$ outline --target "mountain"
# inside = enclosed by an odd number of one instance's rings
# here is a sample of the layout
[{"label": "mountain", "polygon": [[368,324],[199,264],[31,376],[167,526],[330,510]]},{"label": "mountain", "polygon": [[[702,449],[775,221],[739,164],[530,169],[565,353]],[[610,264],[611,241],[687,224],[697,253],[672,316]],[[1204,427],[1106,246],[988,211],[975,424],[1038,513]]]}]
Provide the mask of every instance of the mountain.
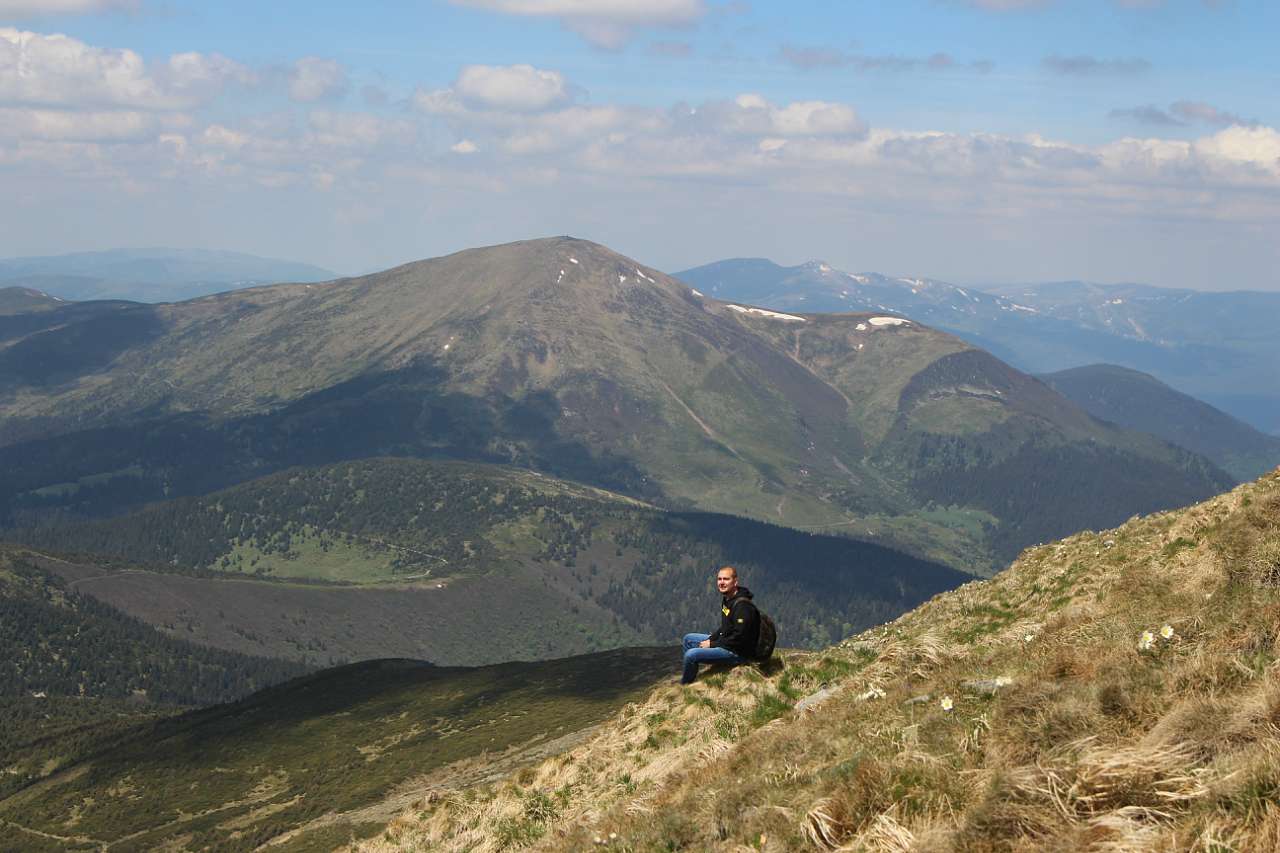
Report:
[{"label": "mountain", "polygon": [[1271,375],[1280,363],[1280,344],[1271,332],[1270,318],[1280,315],[1280,294],[1260,292],[1210,293],[1135,285],[1102,285],[1074,282],[972,288],[918,277],[891,278],[873,272],[847,273],[817,261],[784,268],[765,259],[730,259],[675,274],[678,278],[721,299],[746,301],[781,311],[823,311],[874,310],[895,312],[952,333],[1021,369],[1040,374],[1104,361],[1147,372],[1221,408],[1267,432],[1280,432],[1280,395],[1271,393]]},{"label": "mountain", "polygon": [[1280,610],[1280,470],[1206,502],[1028,549],[1000,575],[944,593],[900,618],[816,652],[783,649],[769,666],[705,670],[690,687],[674,684],[671,649],[627,650],[555,661],[450,671],[407,661],[379,661],[321,672],[230,705],[165,720],[136,722],[89,758],[71,754],[53,774],[0,800],[0,818],[22,843],[176,849],[349,849],[357,851],[764,850],[1272,850],[1280,836],[1280,695],[1276,682],[1276,620]]},{"label": "mountain", "polygon": [[0,697],[9,698],[36,694],[41,698],[113,699],[187,706],[228,701],[306,671],[298,664],[210,649],[166,635],[79,591],[23,551],[0,546]]},{"label": "mountain", "polygon": [[1177,391],[1150,375],[1114,365],[1099,364],[1043,375],[1041,379],[1094,416],[1131,428],[1151,433],[1206,457],[1241,481],[1252,479],[1280,464],[1280,438],[1267,435],[1209,405]]},{"label": "mountain", "polygon": [[263,258],[237,252],[191,249],[154,248],[150,249],[121,249],[50,256],[0,259],[0,283],[45,291],[67,300],[121,299],[145,302],[170,302],[248,286],[278,282],[316,282],[338,278],[333,272],[309,264]]},{"label": "mountain", "polygon": [[782,311],[833,312],[863,311],[894,312],[940,328],[982,328],[1006,316],[1035,315],[1036,311],[1011,299],[926,278],[891,278],[875,272],[849,273],[836,269],[819,260],[790,267],[780,266],[766,259],[738,258],[713,263],[676,273],[676,278],[716,298],[766,306]]},{"label": "mountain", "polygon": [[1157,377],[1246,421],[1267,433],[1280,433],[1280,392],[1276,391],[1275,372],[1280,365],[1280,337],[1274,333],[1274,319],[1280,315],[1280,292],[1232,291],[1209,292],[1131,284],[1108,285],[1071,281],[1026,285],[1005,285],[998,290],[1049,316],[1138,345],[1153,346],[1168,354],[1165,359],[1143,363],[1101,356],[1077,362],[1109,361],[1152,373]]},{"label": "mountain", "polygon": [[[531,851],[606,849],[647,850],[1274,850],[1280,837],[1280,694],[1276,680],[1276,619],[1280,604],[1280,472],[1200,505],[1130,521],[1113,531],[1087,532],[1029,550],[1001,575],[942,595],[900,619],[816,654],[788,654],[779,673],[743,668],[703,678],[692,687],[660,686],[630,709],[612,716],[588,742],[526,770],[446,796],[419,796],[378,837],[354,846],[357,851],[510,849],[512,836]],[[543,798],[555,799],[555,810],[521,809]]]},{"label": "mountain", "polygon": [[286,471],[202,497],[177,499],[103,521],[55,525],[12,533],[39,549],[58,548],[103,556],[55,561],[32,556],[70,586],[179,637],[224,649],[320,664],[389,656],[419,657],[443,664],[478,664],[517,659],[546,658],[629,645],[668,642],[709,619],[715,604],[708,580],[720,565],[734,564],[771,611],[788,645],[815,647],[887,620],[969,576],[871,543],[768,525],[739,517],[662,510],[622,496],[517,469],[402,459],[374,459]]},{"label": "mountain", "polygon": [[0,316],[5,316],[49,310],[57,307],[64,301],[40,291],[22,287],[0,287]]},{"label": "mountain", "polygon": [[[479,782],[582,740],[599,722],[674,672],[676,656],[666,648],[621,650],[552,661],[506,664],[474,669],[442,668],[411,660],[371,661],[307,676],[236,703],[166,719],[137,721],[105,742],[63,754],[17,786],[0,776],[0,821],[7,829],[3,849],[31,851],[94,848],[252,851],[273,840],[281,851],[332,850],[353,838],[379,832],[386,820],[426,788]],[[0,757],[3,761],[23,760],[24,752]],[[555,799],[531,807],[555,809]]]},{"label": "mountain", "polygon": [[848,531],[973,570],[988,571],[1026,544],[1212,494],[1231,480],[1205,460],[1143,435],[1098,422],[1046,386],[962,341],[904,318],[874,313],[794,315],[721,302],[595,243],[555,237],[471,250],[354,279],[252,288],[169,305],[128,304],[72,322],[57,311],[38,314],[49,323],[8,333],[0,357],[0,458],[8,475],[0,490],[0,520],[25,525],[31,512],[118,512],[131,504],[203,493],[276,470],[379,455],[442,457],[514,464],[676,508],[726,512],[814,530]]}]

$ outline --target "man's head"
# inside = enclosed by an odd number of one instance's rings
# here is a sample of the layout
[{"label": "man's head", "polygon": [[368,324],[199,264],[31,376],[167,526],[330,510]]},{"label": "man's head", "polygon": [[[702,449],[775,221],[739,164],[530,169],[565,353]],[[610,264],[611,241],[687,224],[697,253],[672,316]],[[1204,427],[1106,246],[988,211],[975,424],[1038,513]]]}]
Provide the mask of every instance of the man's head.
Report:
[{"label": "man's head", "polygon": [[716,583],[718,591],[725,597],[730,597],[738,590],[738,575],[736,569],[730,565],[720,568],[717,574]]}]

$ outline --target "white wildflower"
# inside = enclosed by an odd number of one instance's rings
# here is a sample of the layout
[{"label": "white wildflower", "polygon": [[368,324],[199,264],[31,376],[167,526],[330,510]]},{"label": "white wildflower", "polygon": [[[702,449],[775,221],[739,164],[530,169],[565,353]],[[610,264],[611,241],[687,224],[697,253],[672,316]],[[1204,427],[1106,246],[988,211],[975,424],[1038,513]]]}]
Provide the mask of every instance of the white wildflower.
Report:
[{"label": "white wildflower", "polygon": [[1155,638],[1152,632],[1148,630],[1143,632],[1140,637],[1138,646],[1140,650],[1148,650],[1152,648],[1154,644]]},{"label": "white wildflower", "polygon": [[609,835],[609,839],[612,840],[616,840],[618,836],[616,832],[611,832]]},{"label": "white wildflower", "polygon": [[944,712],[949,712],[953,709],[954,705],[952,698],[949,696],[943,696],[940,702],[941,707]]},{"label": "white wildflower", "polygon": [[1023,642],[1028,644],[1034,641],[1035,637],[1035,633],[1029,632],[1023,636]]},{"label": "white wildflower", "polygon": [[1172,626],[1166,623],[1159,631],[1161,638],[1167,641],[1173,639],[1175,632]]}]

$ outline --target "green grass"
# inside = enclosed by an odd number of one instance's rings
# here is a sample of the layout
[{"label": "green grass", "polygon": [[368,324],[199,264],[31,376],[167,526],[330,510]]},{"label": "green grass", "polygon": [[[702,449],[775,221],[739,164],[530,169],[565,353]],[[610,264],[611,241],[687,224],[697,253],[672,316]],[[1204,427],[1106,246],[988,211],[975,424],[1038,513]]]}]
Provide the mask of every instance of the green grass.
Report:
[{"label": "green grass", "polygon": [[[328,671],[268,690],[245,701],[162,721],[137,723],[132,737],[92,758],[91,773],[77,774],[81,764],[71,763],[62,774],[0,800],[0,820],[56,835],[80,835],[106,843],[128,837],[127,849],[148,849],[190,835],[189,846],[245,850],[329,812],[346,812],[373,804],[399,784],[455,761],[570,733],[598,721],[672,671],[671,651],[637,649],[530,664],[507,664],[477,669],[440,669],[409,661],[370,662]],[[560,811],[556,798],[534,794],[524,800],[522,817],[496,829],[512,843],[533,840]],[[293,841],[293,849],[318,849],[328,841],[365,833],[367,828],[342,822]],[[78,816],[71,834],[65,822],[73,811]]]},{"label": "green grass", "polygon": [[286,554],[256,547],[252,540],[235,542],[227,553],[207,568],[235,573],[362,584],[396,581],[391,558],[385,548],[381,554],[359,544],[349,544],[340,537],[331,537],[327,547],[322,547],[320,537],[315,530],[307,527],[291,538],[291,547]]}]

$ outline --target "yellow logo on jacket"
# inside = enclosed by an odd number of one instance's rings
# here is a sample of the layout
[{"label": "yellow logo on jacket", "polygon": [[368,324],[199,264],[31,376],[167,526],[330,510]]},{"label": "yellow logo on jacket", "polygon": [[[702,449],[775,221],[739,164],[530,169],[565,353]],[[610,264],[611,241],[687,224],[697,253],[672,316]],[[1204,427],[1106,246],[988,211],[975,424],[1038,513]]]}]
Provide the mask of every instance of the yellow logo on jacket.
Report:
[{"label": "yellow logo on jacket", "polygon": [[730,615],[730,608],[726,607],[722,607],[722,611],[723,615],[727,617],[728,616]]}]

